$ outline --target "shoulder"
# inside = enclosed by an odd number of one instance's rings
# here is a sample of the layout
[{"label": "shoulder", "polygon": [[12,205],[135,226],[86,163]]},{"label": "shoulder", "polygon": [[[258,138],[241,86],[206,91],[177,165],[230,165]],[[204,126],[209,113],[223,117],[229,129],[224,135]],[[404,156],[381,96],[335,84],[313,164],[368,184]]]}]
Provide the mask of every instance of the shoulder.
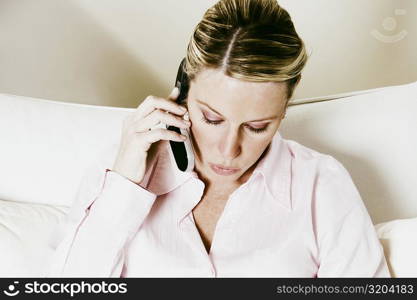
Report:
[{"label": "shoulder", "polygon": [[[292,171],[308,175],[299,177],[304,180],[308,180],[311,185],[312,199],[312,207],[324,213],[339,211],[342,213],[349,210],[355,206],[363,204],[359,193],[350,174],[345,166],[341,162],[331,155],[323,153],[307,147],[299,143],[292,140],[284,140],[292,154],[296,169]],[[306,185],[308,182],[301,182],[300,185]]]},{"label": "shoulder", "polygon": [[307,165],[311,165],[315,170],[318,176],[322,176],[338,174],[343,175],[349,175],[344,165],[331,155],[324,153],[318,151],[301,144],[293,140],[283,139],[284,144],[290,151],[294,161],[300,165],[300,167],[307,167]]}]

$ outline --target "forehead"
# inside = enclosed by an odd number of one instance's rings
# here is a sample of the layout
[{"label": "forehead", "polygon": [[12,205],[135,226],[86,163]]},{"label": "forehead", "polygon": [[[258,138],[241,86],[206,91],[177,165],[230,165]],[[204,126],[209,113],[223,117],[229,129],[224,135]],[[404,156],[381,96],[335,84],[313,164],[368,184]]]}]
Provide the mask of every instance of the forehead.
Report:
[{"label": "forehead", "polygon": [[285,107],[286,93],[286,88],[285,83],[275,82],[250,82],[234,78],[224,75],[222,71],[218,69],[203,69],[194,79],[190,84],[189,99],[192,101],[196,99],[203,101],[220,113],[225,116],[229,116],[232,118],[246,118],[249,120],[261,119],[276,114],[280,114]]}]

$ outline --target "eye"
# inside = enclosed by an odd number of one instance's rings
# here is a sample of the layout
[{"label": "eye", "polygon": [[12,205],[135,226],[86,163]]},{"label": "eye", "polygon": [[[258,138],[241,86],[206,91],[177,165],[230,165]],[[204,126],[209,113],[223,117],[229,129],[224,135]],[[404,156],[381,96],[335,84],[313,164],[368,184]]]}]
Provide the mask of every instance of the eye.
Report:
[{"label": "eye", "polygon": [[[260,128],[255,128],[247,125],[246,128],[252,132],[257,133],[261,133],[267,130],[268,126],[267,126]],[[202,121],[206,123],[207,124],[213,125],[217,125],[221,123],[223,121],[221,120],[216,120],[218,121],[207,119],[207,118],[203,116]]]},{"label": "eye", "polygon": [[223,121],[219,120],[216,121],[208,119],[207,118],[203,116],[202,118],[202,122],[203,121],[207,124],[213,125],[217,125],[221,123]]},{"label": "eye", "polygon": [[261,133],[267,130],[268,126],[266,126],[262,128],[254,128],[250,126],[247,126],[247,128],[251,131],[255,133]]}]

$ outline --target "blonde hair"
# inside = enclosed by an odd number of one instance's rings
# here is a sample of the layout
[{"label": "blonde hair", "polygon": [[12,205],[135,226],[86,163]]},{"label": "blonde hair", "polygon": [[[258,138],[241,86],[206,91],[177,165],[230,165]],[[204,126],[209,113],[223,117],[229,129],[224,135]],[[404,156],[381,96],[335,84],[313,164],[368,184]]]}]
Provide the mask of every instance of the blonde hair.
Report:
[{"label": "blonde hair", "polygon": [[221,0],[208,9],[196,27],[188,45],[184,68],[191,82],[203,68],[219,68],[228,76],[238,79],[256,82],[287,82],[287,106],[294,90],[301,78],[301,72],[307,60],[307,55],[304,43],[297,33],[287,11],[280,6],[276,0]]}]

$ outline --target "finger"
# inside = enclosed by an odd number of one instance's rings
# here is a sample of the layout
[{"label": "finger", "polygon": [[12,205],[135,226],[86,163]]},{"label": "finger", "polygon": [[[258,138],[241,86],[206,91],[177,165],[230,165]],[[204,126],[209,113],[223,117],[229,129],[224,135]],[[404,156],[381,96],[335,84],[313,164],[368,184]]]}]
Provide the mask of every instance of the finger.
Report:
[{"label": "finger", "polygon": [[[177,97],[178,98],[180,94],[180,89],[178,87],[174,87],[174,88],[171,93],[168,97],[168,99],[172,101],[176,101]],[[184,104],[178,104],[182,107],[185,107],[186,110],[186,107],[182,105]]]},{"label": "finger", "polygon": [[182,128],[188,128],[191,124],[192,123],[188,120],[184,120],[183,118],[176,115],[170,114],[172,113],[163,112],[159,110],[155,110],[153,114],[151,114],[155,121],[163,123],[169,125]]},{"label": "finger", "polygon": [[141,132],[149,130],[150,128],[154,128],[160,124],[164,124],[166,129],[166,126],[174,126],[180,128],[187,128],[191,126],[191,122],[183,119],[182,118],[172,114],[164,112],[160,110],[154,110],[153,112],[144,118],[134,122],[133,126],[136,132]]},{"label": "finger", "polygon": [[177,99],[180,93],[180,91],[178,87],[174,87],[174,89],[173,89],[168,97],[168,99],[173,101]]},{"label": "finger", "polygon": [[160,129],[155,129],[147,132],[139,133],[143,135],[143,138],[147,143],[152,144],[160,140],[170,140],[174,141],[181,142],[185,141],[186,137],[178,133],[171,130],[159,128]]},{"label": "finger", "polygon": [[168,100],[163,98],[152,96],[148,96],[144,101],[138,108],[136,112],[137,117],[139,118],[144,117],[148,115],[154,111],[155,109],[159,109],[170,112],[171,113],[179,115],[184,115],[187,109],[182,106],[171,100]]}]

